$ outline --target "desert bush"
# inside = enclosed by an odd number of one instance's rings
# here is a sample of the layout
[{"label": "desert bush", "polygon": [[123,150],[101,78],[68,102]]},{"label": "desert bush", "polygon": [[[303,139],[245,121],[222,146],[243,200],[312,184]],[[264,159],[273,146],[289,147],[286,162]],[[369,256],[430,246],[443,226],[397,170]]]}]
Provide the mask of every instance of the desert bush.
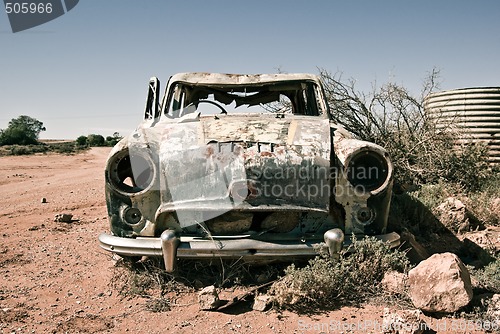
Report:
[{"label": "desert bush", "polygon": [[490,176],[485,180],[482,183],[479,190],[469,194],[466,203],[467,208],[483,223],[486,225],[493,225],[500,226],[500,171],[494,169]]},{"label": "desert bush", "polygon": [[82,135],[80,136],[76,139],[76,144],[80,146],[84,146],[87,145],[87,136]]},{"label": "desert bush", "polygon": [[158,298],[154,298],[150,299],[146,302],[146,309],[149,311],[156,313],[170,311],[171,307],[169,299],[162,297]]},{"label": "desert bush", "polygon": [[357,91],[355,79],[344,79],[340,73],[332,74],[320,68],[320,75],[325,87],[325,91],[334,121],[340,124],[358,138],[376,143],[382,146],[388,151],[395,166],[395,178],[401,185],[434,183],[440,180],[454,182],[462,185],[468,190],[476,190],[485,179],[489,177],[488,166],[486,162],[486,146],[477,144],[464,144],[458,148],[455,144],[458,134],[451,124],[437,127],[435,121],[428,116],[424,109],[425,97],[438,87],[439,72],[435,69],[426,77],[420,96],[413,96],[404,86],[391,82],[375,87],[368,93]]},{"label": "desert bush", "polygon": [[114,131],[113,136],[107,136],[105,141],[105,145],[108,146],[113,146],[117,144],[123,137],[117,132],[115,132]]},{"label": "desert bush", "polygon": [[483,268],[472,271],[472,275],[478,280],[480,287],[494,293],[500,293],[500,260],[498,259],[492,262]]},{"label": "desert bush", "polygon": [[10,155],[29,155],[37,153],[43,153],[47,152],[50,148],[46,145],[40,144],[38,145],[15,145],[9,146],[9,151]]},{"label": "desert bush", "polygon": [[344,305],[358,304],[377,294],[380,290],[379,286],[385,272],[392,270],[406,272],[409,268],[409,263],[404,253],[397,250],[391,250],[387,244],[370,237],[359,240],[354,239],[351,246],[342,252],[338,262],[323,254],[313,259],[304,267],[298,267],[293,264],[286,269],[283,277],[272,285],[270,292],[276,302],[280,307],[306,311]]},{"label": "desert bush", "polygon": [[96,134],[91,134],[87,136],[87,143],[88,145],[93,147],[96,146],[105,146],[105,139],[102,135]]},{"label": "desert bush", "polygon": [[26,146],[12,145],[10,148],[10,154],[13,155],[28,155],[34,153],[29,149],[30,148]]}]

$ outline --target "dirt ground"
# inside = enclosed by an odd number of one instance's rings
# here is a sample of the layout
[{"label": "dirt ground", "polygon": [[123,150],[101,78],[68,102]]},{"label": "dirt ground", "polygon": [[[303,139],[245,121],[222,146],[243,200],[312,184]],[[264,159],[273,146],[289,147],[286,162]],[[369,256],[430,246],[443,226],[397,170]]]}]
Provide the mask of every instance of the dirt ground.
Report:
[{"label": "dirt ground", "polygon": [[[170,311],[155,314],[145,309],[145,298],[136,297],[132,299],[122,298],[111,284],[116,263],[110,254],[99,248],[97,237],[101,232],[108,230],[103,182],[104,166],[110,148],[95,148],[87,152],[72,156],[49,154],[45,155],[0,157],[0,191],[2,198],[0,205],[0,333],[165,333],[171,331],[182,333],[200,332],[209,333],[341,333],[381,333],[383,307],[367,306],[363,308],[347,308],[310,316],[272,310],[265,312],[252,311],[250,304],[226,313],[199,311],[196,293],[185,294],[178,299]],[[453,320],[425,318],[426,322],[440,333],[472,333],[470,330],[451,330]],[[54,216],[61,213],[71,213],[76,220],[71,223],[54,222]],[[231,298],[231,291],[223,291],[223,298]],[[46,198],[46,203],[42,203],[42,198]]]}]

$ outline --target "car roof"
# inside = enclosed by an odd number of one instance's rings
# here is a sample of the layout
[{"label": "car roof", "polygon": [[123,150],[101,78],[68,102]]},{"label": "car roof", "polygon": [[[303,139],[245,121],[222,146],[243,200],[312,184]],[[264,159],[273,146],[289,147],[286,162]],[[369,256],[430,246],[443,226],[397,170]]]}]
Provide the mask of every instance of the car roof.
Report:
[{"label": "car roof", "polygon": [[270,83],[288,81],[313,81],[319,84],[319,77],[312,74],[297,73],[259,74],[232,74],[216,73],[194,72],[190,72],[188,73],[180,73],[173,75],[170,82],[183,82],[192,84],[223,85],[241,85]]}]

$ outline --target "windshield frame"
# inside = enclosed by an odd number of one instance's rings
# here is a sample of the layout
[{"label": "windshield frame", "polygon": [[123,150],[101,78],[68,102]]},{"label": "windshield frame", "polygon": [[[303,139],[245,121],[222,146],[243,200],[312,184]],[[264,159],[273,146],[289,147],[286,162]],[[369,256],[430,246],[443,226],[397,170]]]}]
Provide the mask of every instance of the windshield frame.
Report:
[{"label": "windshield frame", "polygon": [[[173,106],[175,94],[181,94],[181,89],[189,89],[197,92],[216,92],[224,95],[224,98],[233,97],[232,101],[248,99],[250,101],[252,97],[238,97],[240,93],[247,92],[251,94],[259,94],[273,96],[283,95],[294,101],[293,102],[292,112],[284,113],[286,115],[296,115],[320,117],[327,117],[331,119],[328,107],[324,99],[324,92],[322,87],[316,80],[280,80],[269,82],[247,83],[243,84],[207,83],[195,83],[181,80],[170,82],[167,87],[162,105],[161,114],[161,118],[178,119],[180,114],[171,112],[189,106],[188,101],[184,101],[182,96],[177,96],[177,103],[183,105]],[[253,114],[271,114],[274,112],[269,111],[263,113],[253,112]],[[297,112],[297,110],[306,110],[303,112]],[[304,92],[307,95],[300,97]],[[218,101],[224,106],[224,102]],[[184,93],[184,98],[188,94]]]}]

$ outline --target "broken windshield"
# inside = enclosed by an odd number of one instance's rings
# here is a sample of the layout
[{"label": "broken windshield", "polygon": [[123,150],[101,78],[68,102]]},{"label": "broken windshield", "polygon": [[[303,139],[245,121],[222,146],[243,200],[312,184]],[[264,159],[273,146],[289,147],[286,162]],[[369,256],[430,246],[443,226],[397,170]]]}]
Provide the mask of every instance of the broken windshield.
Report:
[{"label": "broken windshield", "polygon": [[321,108],[318,104],[317,93],[314,83],[308,82],[282,82],[278,83],[253,85],[192,85],[184,83],[176,83],[171,87],[165,112],[169,118],[177,118],[196,112],[202,115],[249,113],[284,113],[315,116],[322,114]]}]

